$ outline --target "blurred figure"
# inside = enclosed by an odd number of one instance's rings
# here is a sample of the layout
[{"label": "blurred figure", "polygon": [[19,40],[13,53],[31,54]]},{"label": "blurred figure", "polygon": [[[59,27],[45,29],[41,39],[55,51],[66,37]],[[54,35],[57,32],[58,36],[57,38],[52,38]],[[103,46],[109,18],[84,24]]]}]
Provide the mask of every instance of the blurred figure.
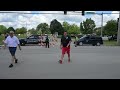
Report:
[{"label": "blurred figure", "polygon": [[75,47],[77,47],[78,36],[76,34],[75,39]]},{"label": "blurred figure", "polygon": [[46,41],[45,39],[46,47],[47,48],[48,47],[49,49],[49,39],[47,35],[46,37]]}]

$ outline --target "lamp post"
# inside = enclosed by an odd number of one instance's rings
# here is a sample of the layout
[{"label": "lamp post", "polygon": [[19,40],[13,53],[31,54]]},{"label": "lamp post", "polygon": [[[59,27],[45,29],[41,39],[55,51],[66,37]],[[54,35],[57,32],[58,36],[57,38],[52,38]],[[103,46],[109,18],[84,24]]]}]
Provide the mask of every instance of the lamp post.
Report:
[{"label": "lamp post", "polygon": [[103,11],[101,15],[102,16],[101,19],[101,38],[103,35]]}]

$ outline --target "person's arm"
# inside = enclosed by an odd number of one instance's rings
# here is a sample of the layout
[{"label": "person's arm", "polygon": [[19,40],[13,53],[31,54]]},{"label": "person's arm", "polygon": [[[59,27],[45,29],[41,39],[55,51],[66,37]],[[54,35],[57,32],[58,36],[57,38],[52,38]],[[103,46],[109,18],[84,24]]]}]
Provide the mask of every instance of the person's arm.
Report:
[{"label": "person's arm", "polygon": [[72,41],[70,36],[69,38],[69,42],[67,46],[68,48],[71,43]]},{"label": "person's arm", "polygon": [[21,50],[21,47],[19,43],[18,45],[20,50]]}]

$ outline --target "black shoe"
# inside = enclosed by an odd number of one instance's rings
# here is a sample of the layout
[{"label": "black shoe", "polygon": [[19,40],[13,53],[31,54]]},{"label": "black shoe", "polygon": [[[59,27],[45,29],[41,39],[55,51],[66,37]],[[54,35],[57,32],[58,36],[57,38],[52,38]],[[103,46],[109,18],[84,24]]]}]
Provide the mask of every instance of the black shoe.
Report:
[{"label": "black shoe", "polygon": [[13,66],[13,64],[11,64],[10,63],[9,68],[12,68]]},{"label": "black shoe", "polygon": [[15,63],[18,63],[18,59],[17,60],[16,58]]}]

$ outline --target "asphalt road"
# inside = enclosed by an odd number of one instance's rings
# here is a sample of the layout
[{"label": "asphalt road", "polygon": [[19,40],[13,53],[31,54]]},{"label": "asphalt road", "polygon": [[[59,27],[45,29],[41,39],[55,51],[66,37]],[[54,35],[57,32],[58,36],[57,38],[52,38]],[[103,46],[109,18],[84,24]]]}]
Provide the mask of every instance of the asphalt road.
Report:
[{"label": "asphalt road", "polygon": [[13,66],[15,67],[11,68],[8,68],[8,65],[9,67],[11,57],[7,49],[6,50],[0,49],[0,79],[120,79],[120,47],[116,46],[113,47],[109,46],[110,47],[104,46],[82,46],[76,47],[72,46],[71,49],[71,58],[72,62],[70,63],[67,62],[67,54],[65,57],[64,62],[63,64],[59,64],[58,61],[59,60],[61,51],[58,46],[47,48],[36,46],[23,46],[22,49],[22,51],[17,50],[17,58],[19,59],[19,63]]}]

